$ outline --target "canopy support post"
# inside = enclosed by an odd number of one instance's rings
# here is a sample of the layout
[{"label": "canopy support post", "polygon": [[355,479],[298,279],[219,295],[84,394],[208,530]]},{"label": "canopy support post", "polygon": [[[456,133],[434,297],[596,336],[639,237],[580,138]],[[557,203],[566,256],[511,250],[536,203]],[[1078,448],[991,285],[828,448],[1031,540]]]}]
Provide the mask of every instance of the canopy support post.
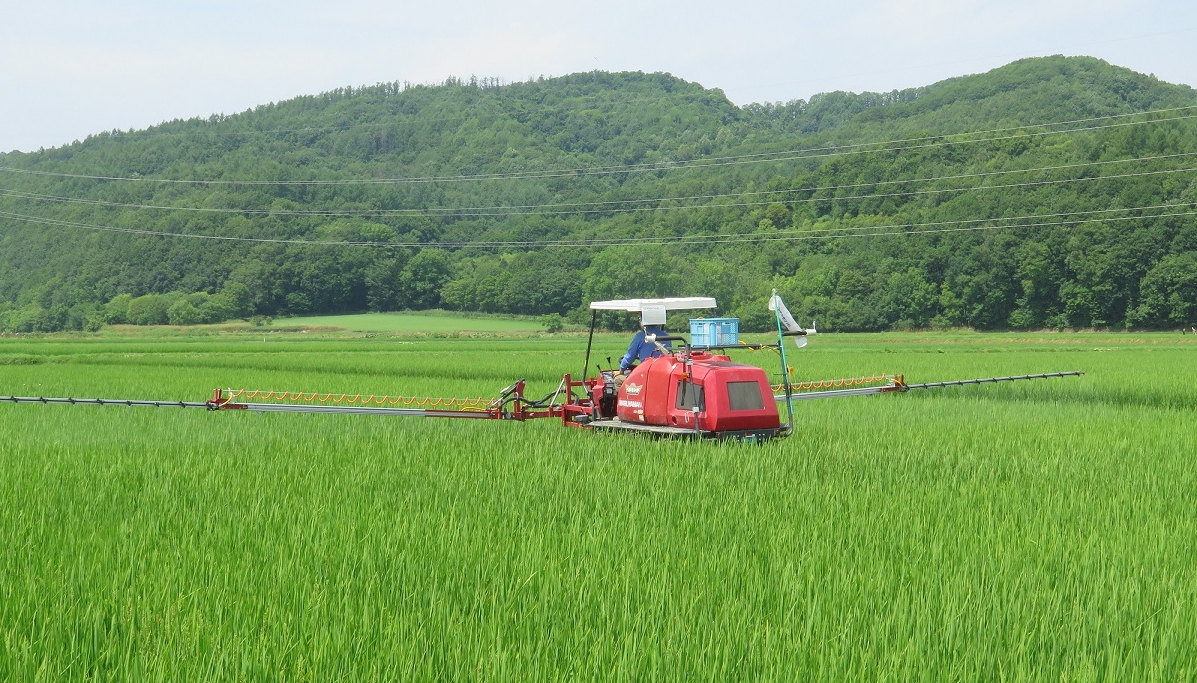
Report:
[{"label": "canopy support post", "polygon": [[596,309],[592,311],[592,318],[587,345],[583,371],[580,376],[584,380],[587,376],[589,364],[589,360],[591,353],[593,338],[597,320],[598,310]]}]

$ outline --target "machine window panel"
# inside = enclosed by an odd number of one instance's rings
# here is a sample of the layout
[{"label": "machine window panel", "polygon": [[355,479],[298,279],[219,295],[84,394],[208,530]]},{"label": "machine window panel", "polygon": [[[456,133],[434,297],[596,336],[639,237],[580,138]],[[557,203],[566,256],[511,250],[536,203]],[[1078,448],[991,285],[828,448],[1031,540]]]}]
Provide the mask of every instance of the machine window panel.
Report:
[{"label": "machine window panel", "polygon": [[704,410],[703,399],[703,387],[688,381],[683,380],[678,382],[675,406],[676,409],[691,410],[696,406],[701,410]]},{"label": "machine window panel", "polygon": [[733,410],[762,410],[764,406],[760,385],[754,381],[727,382],[729,407]]}]

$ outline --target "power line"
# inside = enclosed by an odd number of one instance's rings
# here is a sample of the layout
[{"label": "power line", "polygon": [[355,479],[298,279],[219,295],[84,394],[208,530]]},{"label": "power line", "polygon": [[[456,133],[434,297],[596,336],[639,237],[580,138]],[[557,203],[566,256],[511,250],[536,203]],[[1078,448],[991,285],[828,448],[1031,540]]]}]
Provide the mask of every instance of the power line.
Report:
[{"label": "power line", "polygon": [[[584,213],[584,211],[532,211],[536,209],[564,209],[572,207],[612,207],[597,210],[604,213],[620,213],[639,210],[651,211],[696,208],[696,206],[665,206],[625,209],[617,207],[628,205],[684,201],[712,200],[739,197],[784,195],[810,192],[815,193],[857,188],[983,178],[1017,174],[1064,170],[1137,162],[1146,162],[1197,156],[1197,152],[1110,160],[1023,169],[1017,169],[925,178],[886,180],[876,182],[721,194],[597,201],[501,206],[350,210],[293,210],[166,206],[118,202],[31,193],[0,188],[0,194],[28,200],[129,209],[138,209],[245,215],[345,217],[419,216],[429,214],[447,217],[530,215],[555,215],[563,213]],[[956,192],[981,189],[995,189],[1025,186],[1017,184],[958,188],[838,197],[815,197],[793,200],[789,203],[805,203],[902,196],[916,194]],[[1041,181],[1041,184],[1065,183],[1087,180],[1134,177],[1137,173],[1089,178]],[[719,206],[752,206],[771,202],[754,202]],[[1180,172],[1192,169],[1151,172],[1154,173]]]},{"label": "power line", "polygon": [[[830,235],[783,237],[762,237],[741,241],[755,243],[787,241],[815,240],[860,237],[902,236],[1007,229],[1077,225],[1089,222],[1088,220],[1049,222],[1014,225],[999,225],[921,230],[903,230],[892,232]],[[1113,217],[1104,220],[1111,221],[1123,221],[1153,219],[1169,217],[1196,216],[1197,211],[1190,211],[1148,216]],[[713,243],[727,243],[739,241],[732,239],[716,239],[708,242]],[[664,245],[669,242],[659,242]]]},{"label": "power line", "polygon": [[[1086,215],[1090,216],[1120,212],[1158,210],[1192,206],[1193,202],[1182,202],[1140,207],[1100,209],[996,218],[968,219],[919,223],[897,224],[887,224],[872,226],[853,226],[826,228],[770,230],[746,233],[735,233],[735,236],[763,236],[776,237],[780,235],[826,233],[833,234],[844,233],[850,236],[865,236],[869,230],[881,230],[901,228],[931,227],[945,225],[957,225],[1004,221],[1018,221]],[[659,239],[655,238],[610,238],[622,244],[631,244],[644,240]],[[684,243],[691,240],[701,240],[710,236],[679,236],[676,241]],[[513,245],[530,244],[527,242],[509,242]],[[597,239],[592,242],[603,241]]]},{"label": "power line", "polygon": [[[134,182],[197,185],[288,186],[314,186],[404,184],[536,179],[650,172],[751,164],[778,161],[792,161],[858,154],[907,151],[953,145],[993,142],[1109,129],[1197,118],[1197,114],[1049,131],[1025,132],[1025,128],[1038,128],[1177,112],[1197,109],[1197,105],[1191,106],[1015,127],[886,141],[758,153],[687,161],[674,161],[637,164],[466,175],[328,180],[273,180],[173,179],[111,176],[61,173],[0,166],[0,171],[37,176],[119,182]],[[1024,131],[1014,135],[966,140],[947,140],[943,138],[993,134],[1015,130]]]},{"label": "power line", "polygon": [[[842,201],[865,199],[880,199],[907,196],[918,196],[971,191],[1034,187],[1093,181],[1120,179],[1197,171],[1197,167],[1092,177],[1016,183],[1001,185],[983,185],[971,187],[922,190],[876,194],[867,194],[821,198],[817,197],[789,200],[790,204]],[[772,201],[758,201],[721,204],[697,204],[663,207],[637,207],[625,210],[595,209],[563,211],[508,212],[460,214],[466,217],[496,217],[526,215],[543,216],[646,212],[654,212],[663,210],[744,208],[769,205]]]},{"label": "power line", "polygon": [[[1050,186],[1093,181],[1112,180],[1192,172],[1197,171],[1197,167],[1088,177],[1014,183],[999,185],[984,185],[956,188],[949,188],[820,198],[816,197],[790,200],[791,204],[891,198],[909,196],[925,196],[957,192]],[[768,201],[718,204],[696,204],[661,207],[635,207],[627,209],[586,209],[582,210],[481,212],[454,214],[437,214],[441,216],[474,217],[501,217],[531,215],[544,216],[652,212],[688,209],[722,209],[764,206],[774,202]],[[423,215],[419,214],[401,214],[406,215]]]},{"label": "power line", "polygon": [[[1075,225],[1091,222],[1095,213],[1146,211],[1194,206],[1194,202],[1153,206],[1035,215],[1013,218],[974,219],[897,225],[861,226],[814,231],[762,232],[727,235],[704,235],[625,238],[603,238],[572,240],[498,241],[363,242],[243,237],[170,232],[96,225],[31,216],[0,211],[0,217],[43,225],[148,236],[239,242],[326,246],[484,248],[538,247],[579,247],[641,245],[756,243],[781,242],[911,235]],[[1195,216],[1196,210],[1137,216],[1105,217],[1100,220],[1108,222]],[[1083,219],[998,225],[1005,221],[1063,217],[1073,215],[1091,216]],[[975,225],[987,222],[991,225]]]}]

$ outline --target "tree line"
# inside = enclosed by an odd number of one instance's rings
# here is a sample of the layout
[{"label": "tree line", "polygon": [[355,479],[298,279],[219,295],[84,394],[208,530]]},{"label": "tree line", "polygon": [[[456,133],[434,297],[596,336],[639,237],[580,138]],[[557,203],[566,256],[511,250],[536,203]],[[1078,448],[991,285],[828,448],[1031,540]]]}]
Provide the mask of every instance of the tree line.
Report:
[{"label": "tree line", "polygon": [[[1019,61],[992,72],[888,94],[829,93],[804,101],[736,107],[718,92],[662,74],[584,74],[505,85],[454,80],[439,86],[384,85],[303,97],[225,117],[170,122],[145,131],[101,134],[58,149],[0,155],[0,254],[0,330],[16,332],[94,329],[105,324],[194,324],[250,317],[430,308],[586,318],[590,300],[634,296],[712,295],[749,330],[769,326],[765,300],[776,287],[798,315],[830,330],[855,331],[937,327],[993,329],[1172,327],[1197,322],[1197,188],[1191,168],[1197,132],[1184,111],[1147,118],[1102,118],[1197,105],[1194,91],[1091,59],[1060,57]],[[199,239],[147,235],[146,231],[204,236]],[[1083,120],[1083,126],[1030,125]]]}]

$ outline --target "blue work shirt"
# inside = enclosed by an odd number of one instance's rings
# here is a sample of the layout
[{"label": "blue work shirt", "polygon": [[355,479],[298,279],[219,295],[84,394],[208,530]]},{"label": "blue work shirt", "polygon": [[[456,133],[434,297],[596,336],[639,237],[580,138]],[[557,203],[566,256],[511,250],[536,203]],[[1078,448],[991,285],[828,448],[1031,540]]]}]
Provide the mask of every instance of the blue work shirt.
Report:
[{"label": "blue work shirt", "polygon": [[[658,326],[650,325],[634,335],[627,352],[620,360],[620,370],[625,371],[637,362],[641,362],[651,357],[662,355],[654,343],[646,341],[646,335],[666,336],[666,333]],[[669,341],[664,341],[660,343],[668,348],[672,348]]]}]

